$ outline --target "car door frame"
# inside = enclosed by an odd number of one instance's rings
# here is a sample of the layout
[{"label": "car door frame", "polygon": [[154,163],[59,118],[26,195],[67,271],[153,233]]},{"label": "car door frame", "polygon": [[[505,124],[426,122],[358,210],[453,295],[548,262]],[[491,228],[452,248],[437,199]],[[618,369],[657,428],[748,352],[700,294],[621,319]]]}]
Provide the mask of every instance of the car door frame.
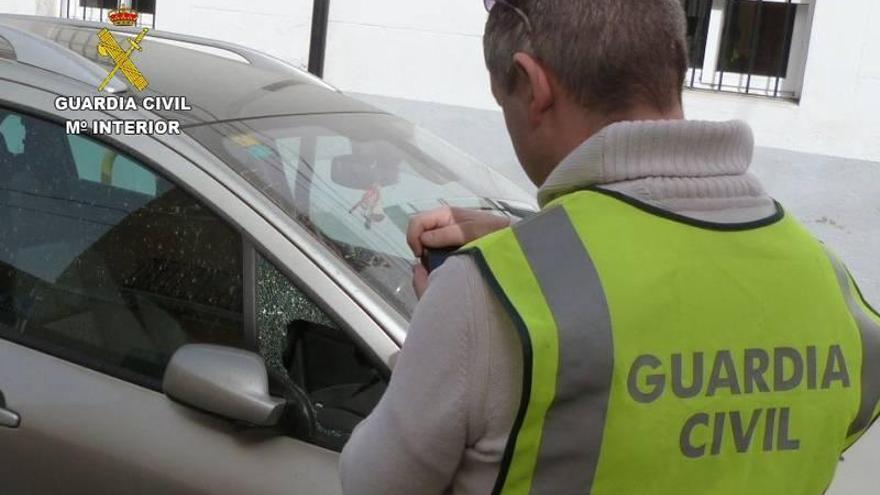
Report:
[{"label": "car door frame", "polygon": [[[237,229],[243,235],[246,270],[254,248],[263,254],[348,332],[350,336],[390,369],[404,339],[407,323],[404,317],[380,297],[347,266],[325,247],[317,239],[196,141],[182,134],[178,136],[89,136],[94,139],[135,158],[195,196]],[[54,101],[58,94],[5,80],[0,77],[0,94],[20,94],[16,102],[0,96],[0,105],[63,125],[66,120],[146,119],[158,117],[141,111],[104,112],[96,111],[60,111],[55,109]],[[252,277],[245,273],[245,309],[252,305],[255,293]],[[254,351],[256,342],[255,321],[245,321],[246,336]]]},{"label": "car door frame", "polygon": [[[322,261],[333,256],[315,242],[310,242],[306,232],[233,173],[202,147],[186,136],[158,138],[151,136],[92,137],[136,159],[194,195],[241,232],[244,245],[245,331],[250,346],[256,351],[255,262],[258,251],[273,263],[332,317],[358,343],[389,370],[400,344],[381,323],[391,321],[393,326],[400,325],[401,317],[389,313],[364,284],[345,287],[337,281],[353,275],[340,270],[341,261],[321,265]],[[115,396],[142,402],[144,409],[153,409],[169,418],[179,417],[183,426],[172,428],[198,437],[214,445],[211,450],[227,449],[226,461],[236,458],[235,452],[264,458],[268,451],[298,458],[304,464],[286,473],[312,487],[307,493],[338,493],[338,485],[322,488],[313,484],[321,479],[325,486],[334,476],[336,454],[295,439],[258,430],[245,431],[229,422],[174,403],[161,394],[147,389],[10,342],[3,339],[0,343],[0,356],[6,355],[7,372],[14,372],[16,363],[44,364],[46,374],[63,373],[67,382],[78,381],[77,387],[93,379],[104,390],[113,390]],[[139,112],[73,112],[55,110],[54,101],[60,94],[0,78],[0,95],[15,95],[16,101],[0,96],[0,107],[61,124],[67,119],[88,120],[115,118],[150,118]],[[224,493],[217,487],[230,487],[229,493],[248,487],[242,481],[234,482],[224,473],[221,482],[204,484],[179,481],[194,493],[206,486],[204,493]],[[283,474],[267,468],[263,471],[258,490],[244,490],[253,493],[274,493]],[[56,480],[68,489],[84,474],[67,473]],[[7,387],[7,407],[16,408],[16,392]],[[23,410],[21,419],[26,428],[29,421],[29,411]],[[125,479],[125,468],[115,472],[109,474]],[[5,387],[2,370],[0,365],[0,390]],[[0,431],[9,438],[16,430]],[[219,432],[232,438],[212,437]],[[146,482],[145,487],[157,487]],[[286,484],[287,489],[297,487]]]}]

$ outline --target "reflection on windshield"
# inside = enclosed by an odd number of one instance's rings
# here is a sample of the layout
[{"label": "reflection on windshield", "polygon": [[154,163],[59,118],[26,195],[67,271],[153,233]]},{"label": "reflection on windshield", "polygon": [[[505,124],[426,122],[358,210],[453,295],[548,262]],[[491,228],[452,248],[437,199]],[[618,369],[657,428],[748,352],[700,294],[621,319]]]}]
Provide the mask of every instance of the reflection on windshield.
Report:
[{"label": "reflection on windshield", "polygon": [[415,260],[405,241],[406,228],[412,215],[445,205],[479,209],[516,216],[531,209],[532,198],[506,179],[423,130],[394,117],[380,114],[334,114],[256,119],[192,128],[187,131],[301,224],[309,229],[383,297],[406,316],[410,316],[416,300],[411,287],[411,267]]}]

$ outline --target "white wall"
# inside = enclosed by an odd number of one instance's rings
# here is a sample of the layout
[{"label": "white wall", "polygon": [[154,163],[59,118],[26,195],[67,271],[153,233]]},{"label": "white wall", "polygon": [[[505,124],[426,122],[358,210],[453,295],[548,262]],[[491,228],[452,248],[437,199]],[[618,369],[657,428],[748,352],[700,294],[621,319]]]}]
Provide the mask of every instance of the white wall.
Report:
[{"label": "white wall", "polygon": [[400,0],[365,1],[359,0],[331,0],[331,6],[325,78],[343,90],[481,108],[494,108],[488,89],[488,79],[483,65],[481,35],[486,18],[481,0],[446,0],[433,2]]},{"label": "white wall", "polygon": [[875,0],[817,0],[802,97],[799,104],[738,96],[689,92],[686,97],[686,110],[691,118],[719,119],[740,118],[752,123],[760,145],[806,152],[880,161],[880,32],[875,28],[880,16],[880,3]]},{"label": "white wall", "polygon": [[60,6],[58,0],[0,0],[0,13],[9,13],[29,15],[58,15]]},{"label": "white wall", "polygon": [[308,59],[312,4],[311,0],[249,0],[245,2],[238,0],[157,0],[157,29],[190,34],[237,43],[258,49],[305,67]]},{"label": "white wall", "polygon": [[[740,118],[752,124],[760,145],[806,152],[880,161],[880,31],[875,27],[880,20],[880,3],[876,0],[814,0],[816,5],[803,94],[799,104],[756,97],[687,91],[685,102],[688,117],[713,120]],[[496,108],[488,89],[488,79],[483,65],[481,35],[486,16],[480,0],[447,0],[439,2],[332,0],[330,34],[325,78],[344,90],[487,109]]]}]

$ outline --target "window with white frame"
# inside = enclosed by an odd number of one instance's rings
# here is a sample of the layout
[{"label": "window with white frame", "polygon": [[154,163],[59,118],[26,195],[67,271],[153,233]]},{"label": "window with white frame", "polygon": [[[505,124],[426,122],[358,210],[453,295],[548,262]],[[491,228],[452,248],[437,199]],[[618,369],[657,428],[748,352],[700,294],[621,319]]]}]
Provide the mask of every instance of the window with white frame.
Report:
[{"label": "window with white frame", "polygon": [[104,22],[109,22],[108,15],[114,10],[121,8],[129,8],[137,11],[140,15],[137,22],[137,26],[151,26],[155,29],[156,11],[156,0],[60,0],[60,17],[70,19]]},{"label": "window with white frame", "polygon": [[141,13],[147,13],[151,14],[155,12],[155,0],[79,0],[79,5],[82,7],[97,8],[111,10],[124,7],[133,9]]},{"label": "window with white frame", "polygon": [[686,86],[693,88],[793,99],[800,97],[809,42],[814,0],[682,0],[687,15],[690,71],[686,80]]}]

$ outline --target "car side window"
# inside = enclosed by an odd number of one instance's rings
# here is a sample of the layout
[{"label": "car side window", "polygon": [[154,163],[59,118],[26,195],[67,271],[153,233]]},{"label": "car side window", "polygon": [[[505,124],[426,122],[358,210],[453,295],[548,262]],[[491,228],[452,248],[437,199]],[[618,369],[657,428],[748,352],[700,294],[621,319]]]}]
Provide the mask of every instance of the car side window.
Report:
[{"label": "car side window", "polygon": [[157,177],[148,170],[126,156],[81,136],[73,135],[68,137],[79,179],[109,185],[114,187],[155,197],[157,193]]},{"label": "car side window", "polygon": [[166,364],[179,346],[193,341],[243,347],[242,236],[183,189],[118,150],[83,136],[68,136],[60,125],[0,109],[0,337],[7,339],[154,389],[159,389]]},{"label": "car side window", "polygon": [[[277,389],[275,393],[293,400],[306,399],[314,413],[314,422],[306,440],[330,449],[340,450],[356,425],[372,411],[386,389],[387,381],[369,358],[349,336],[301,289],[264,257],[257,256],[257,333],[260,351],[266,361],[269,372]],[[307,418],[299,417],[296,421],[303,422]]]}]

